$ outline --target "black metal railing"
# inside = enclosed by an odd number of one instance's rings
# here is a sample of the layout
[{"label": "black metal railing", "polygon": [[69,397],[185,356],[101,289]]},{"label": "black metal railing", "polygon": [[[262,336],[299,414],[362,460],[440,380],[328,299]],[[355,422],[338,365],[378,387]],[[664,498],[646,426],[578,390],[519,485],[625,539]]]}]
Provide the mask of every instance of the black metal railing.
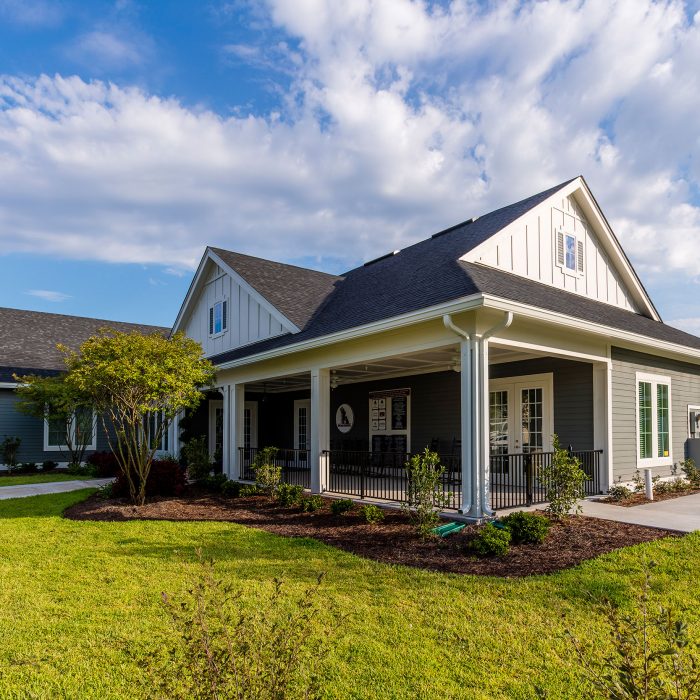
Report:
[{"label": "black metal railing", "polygon": [[[289,484],[300,485],[306,488],[310,488],[311,460],[311,450],[301,449],[282,448],[277,451],[274,463],[282,468],[282,481]],[[240,461],[240,476],[242,480],[255,481],[255,475],[253,467],[259,448],[248,448],[240,447],[239,451]]]},{"label": "black metal railing", "polygon": [[[547,502],[548,485],[543,476],[544,469],[550,466],[555,452],[526,453],[495,455],[490,456],[490,486],[491,506],[495,510],[535,505]],[[582,470],[586,473],[587,479],[584,483],[582,496],[595,495],[600,493],[600,456],[603,450],[592,450],[588,451],[570,451],[580,461]]]},{"label": "black metal railing", "polygon": [[[324,453],[327,457],[328,471],[327,488],[329,492],[361,498],[369,498],[397,502],[408,502],[409,482],[406,463],[413,455],[402,452],[379,452],[331,450]],[[445,469],[441,479],[442,483],[442,492],[445,498],[447,508],[459,509],[461,500],[461,473],[459,456],[451,455],[440,455],[440,460]]]}]

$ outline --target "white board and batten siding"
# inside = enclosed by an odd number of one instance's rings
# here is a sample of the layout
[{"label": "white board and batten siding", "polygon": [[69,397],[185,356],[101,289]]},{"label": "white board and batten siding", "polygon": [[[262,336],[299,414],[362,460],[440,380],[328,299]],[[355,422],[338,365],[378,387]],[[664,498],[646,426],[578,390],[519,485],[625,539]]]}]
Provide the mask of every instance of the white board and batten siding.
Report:
[{"label": "white board and batten siding", "polygon": [[[639,312],[632,297],[588,221],[572,196],[566,196],[557,201],[549,200],[535,208],[464,257],[470,261],[477,262],[606,303],[631,311]],[[559,231],[573,234],[576,238],[583,256],[583,273],[569,274],[557,262],[557,235]]]},{"label": "white board and batten siding", "polygon": [[[224,270],[210,260],[209,268],[193,309],[185,323],[184,330],[187,335],[201,343],[206,356],[211,356],[288,332],[280,320],[270,309],[266,308]],[[227,300],[228,327],[226,332],[212,337],[209,333],[209,309],[216,301]]]}]

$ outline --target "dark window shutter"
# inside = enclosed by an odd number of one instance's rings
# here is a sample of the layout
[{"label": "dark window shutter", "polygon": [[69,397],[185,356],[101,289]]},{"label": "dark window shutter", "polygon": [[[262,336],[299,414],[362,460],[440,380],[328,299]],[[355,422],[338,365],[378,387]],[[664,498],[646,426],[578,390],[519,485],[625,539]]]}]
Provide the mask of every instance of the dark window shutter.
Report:
[{"label": "dark window shutter", "polygon": [[584,242],[579,240],[577,246],[577,265],[579,274],[584,272]]},{"label": "dark window shutter", "polygon": [[214,331],[214,308],[210,306],[209,313],[209,335],[213,335]]},{"label": "dark window shutter", "polygon": [[226,330],[227,328],[227,302],[225,299],[222,304],[222,330]]},{"label": "dark window shutter", "polygon": [[557,253],[557,263],[559,266],[563,266],[565,262],[564,241],[564,235],[562,231],[558,231],[557,234],[556,246],[557,248],[556,255]]}]

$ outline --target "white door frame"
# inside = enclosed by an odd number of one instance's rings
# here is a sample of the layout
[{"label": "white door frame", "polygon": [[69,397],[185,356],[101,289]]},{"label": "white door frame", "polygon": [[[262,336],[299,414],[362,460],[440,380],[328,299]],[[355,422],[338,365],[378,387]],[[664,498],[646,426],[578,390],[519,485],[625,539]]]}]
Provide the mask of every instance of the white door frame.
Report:
[{"label": "white door frame", "polygon": [[[311,443],[311,437],[310,433],[311,427],[311,399],[294,400],[294,449],[298,450],[301,449],[310,449]],[[302,447],[299,443],[299,408],[306,407],[307,425],[307,431],[306,436],[307,444]]]},{"label": "white door frame", "polygon": [[250,445],[247,447],[254,448],[258,447],[258,401],[244,401],[244,410],[250,410]]},{"label": "white door frame", "polygon": [[223,413],[223,400],[213,400],[209,399],[209,413],[208,434],[209,438],[208,442],[209,456],[213,460],[216,448],[216,413],[217,409],[221,409]]}]

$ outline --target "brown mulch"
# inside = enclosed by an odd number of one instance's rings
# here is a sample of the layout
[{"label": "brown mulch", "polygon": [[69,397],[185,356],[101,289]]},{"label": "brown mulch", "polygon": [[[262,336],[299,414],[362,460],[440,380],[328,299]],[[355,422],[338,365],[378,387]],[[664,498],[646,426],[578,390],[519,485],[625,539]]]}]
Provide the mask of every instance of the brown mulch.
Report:
[{"label": "brown mulch", "polygon": [[366,524],[356,510],[336,517],[329,510],[330,499],[325,499],[324,508],[314,513],[304,513],[298,508],[284,508],[260,496],[227,500],[213,494],[193,492],[186,496],[155,499],[143,506],[137,507],[120,500],[104,500],[94,496],[67,509],[64,516],[76,520],[119,521],[131,520],[218,521],[232,522],[288,537],[309,537],[366,558],[388,564],[400,564],[439,572],[516,577],[549,573],[574,566],[586,560],[622,547],[679,535],[679,533],[573,515],[562,522],[554,522],[543,545],[514,545],[505,557],[477,558],[466,547],[479,528],[471,524],[461,532],[443,539],[420,540],[405,513],[386,508],[384,521],[375,525]]},{"label": "brown mulch", "polygon": [[630,497],[622,500],[614,500],[610,498],[601,499],[601,501],[612,505],[616,505],[624,507],[631,507],[659,501],[664,501],[695,494],[700,493],[700,489],[689,489],[684,491],[663,493],[655,493],[653,502],[646,498],[644,492],[633,493]]}]

